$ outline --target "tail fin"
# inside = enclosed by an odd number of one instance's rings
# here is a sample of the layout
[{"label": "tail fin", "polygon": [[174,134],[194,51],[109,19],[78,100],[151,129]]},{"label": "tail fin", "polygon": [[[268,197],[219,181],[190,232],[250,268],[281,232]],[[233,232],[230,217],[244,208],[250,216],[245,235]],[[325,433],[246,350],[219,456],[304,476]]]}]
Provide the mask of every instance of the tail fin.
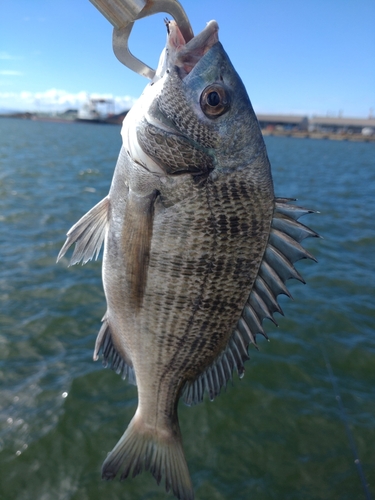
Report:
[{"label": "tail fin", "polygon": [[122,469],[121,480],[125,479],[129,476],[135,477],[144,470],[149,470],[153,475],[159,485],[163,476],[165,477],[165,486],[167,493],[171,488],[174,495],[181,500],[194,500],[194,494],[191,481],[182,446],[180,432],[169,433],[157,434],[150,432],[136,415],[130,423],[127,429],[112,451],[107,457],[102,466],[102,478],[108,480],[113,479],[121,468]]}]

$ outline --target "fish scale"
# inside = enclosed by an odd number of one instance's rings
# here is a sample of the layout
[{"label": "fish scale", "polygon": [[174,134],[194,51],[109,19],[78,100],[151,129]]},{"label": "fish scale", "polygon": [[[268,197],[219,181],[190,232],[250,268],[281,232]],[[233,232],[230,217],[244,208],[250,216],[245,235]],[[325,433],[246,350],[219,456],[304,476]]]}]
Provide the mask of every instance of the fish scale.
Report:
[{"label": "fish scale", "polygon": [[72,244],[76,243],[71,263],[86,262],[98,255],[103,244],[103,281],[107,307],[95,345],[94,361],[102,351],[104,363],[136,385],[138,390],[138,408],[126,431],[103,463],[102,477],[109,480],[119,474],[122,479],[149,469],[158,483],[164,478],[166,488],[181,500],[193,500],[194,494],[183,450],[177,410],[180,397],[188,406],[200,403],[206,392],[211,400],[215,399],[236,370],[242,378],[250,344],[256,345],[257,334],[266,335],[262,324],[265,318],[274,321],[275,312],[283,314],[276,297],[281,294],[290,295],[285,283],[290,277],[304,282],[293,264],[302,258],[315,259],[301,244],[302,240],[318,235],[296,219],[313,211],[293,205],[289,199],[275,198],[269,161],[257,120],[244,87],[218,39],[217,22],[211,21],[202,32],[185,45],[176,23],[169,22],[166,56],[154,79],[126,117],[122,130],[123,142],[109,194],[72,227],[58,258],[62,257]]},{"label": "fish scale", "polygon": [[[243,176],[237,173],[225,175],[196,188],[199,192],[199,196],[193,196],[194,216],[199,220],[207,220],[209,230],[205,232],[203,247],[201,223],[195,224],[184,202],[182,207],[174,206],[173,216],[167,213],[168,224],[158,220],[165,214],[163,209],[159,215],[156,207],[147,285],[143,305],[144,316],[139,319],[138,341],[140,345],[147,345],[155,354],[156,361],[155,373],[149,360],[136,370],[142,377],[142,370],[163,381],[166,388],[174,394],[179,392],[182,381],[194,380],[199,373],[213,362],[228,342],[249,294],[249,289],[257,274],[257,270],[251,263],[260,261],[266,245],[273,208],[273,202],[268,193],[254,193],[253,181],[249,181],[249,191],[245,190]],[[248,203],[238,203],[240,191],[248,200],[250,193],[261,223],[251,224]],[[175,228],[187,224],[190,229],[185,238],[176,243],[174,238]],[[169,272],[179,270],[179,282],[174,281],[171,297]],[[170,406],[169,411],[172,415],[175,400],[165,397],[163,401]],[[222,204],[232,207],[223,214]],[[166,374],[174,387],[174,391],[165,380]],[[242,222],[246,230],[241,233],[238,229]],[[248,245],[251,238],[256,241],[257,245]],[[155,337],[151,333],[156,331],[163,333]],[[218,220],[226,222],[218,227]],[[162,366],[162,375],[156,370]],[[158,250],[153,256],[153,247]],[[163,300],[169,295],[170,301]],[[184,220],[187,213],[188,224]],[[163,410],[158,400],[159,410]]]}]

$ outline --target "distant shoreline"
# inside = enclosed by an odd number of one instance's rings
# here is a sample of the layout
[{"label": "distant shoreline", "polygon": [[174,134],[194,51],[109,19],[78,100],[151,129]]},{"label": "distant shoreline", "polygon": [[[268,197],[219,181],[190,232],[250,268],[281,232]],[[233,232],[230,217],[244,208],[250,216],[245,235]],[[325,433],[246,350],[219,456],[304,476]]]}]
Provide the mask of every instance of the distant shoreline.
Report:
[{"label": "distant shoreline", "polygon": [[[315,139],[316,140],[320,139],[340,141],[367,142],[375,142],[375,134],[369,135],[365,135],[360,133],[342,132],[315,131],[287,129],[268,127],[266,128],[261,128],[262,133],[265,137],[269,136],[286,137]],[[61,116],[41,115],[33,113],[15,113],[11,114],[0,114],[0,118],[10,118],[42,122],[63,123],[80,123],[103,124],[121,125],[125,114],[117,115],[111,119],[111,117],[101,120],[81,120],[74,118],[66,118]]]},{"label": "distant shoreline", "polygon": [[316,132],[301,131],[281,130],[272,130],[262,129],[263,136],[273,136],[286,137],[315,139],[316,140],[320,139],[340,141],[368,142],[375,142],[375,135],[366,136],[362,134],[350,133],[338,133]]},{"label": "distant shoreline", "polygon": [[0,114],[0,118],[9,118],[26,120],[33,121],[37,121],[59,123],[75,123],[108,124],[121,125],[123,120],[126,115],[128,111],[123,112],[118,114],[110,115],[102,119],[83,119],[77,118],[77,115],[69,115],[60,114],[54,115],[25,112],[5,114],[4,113]]}]

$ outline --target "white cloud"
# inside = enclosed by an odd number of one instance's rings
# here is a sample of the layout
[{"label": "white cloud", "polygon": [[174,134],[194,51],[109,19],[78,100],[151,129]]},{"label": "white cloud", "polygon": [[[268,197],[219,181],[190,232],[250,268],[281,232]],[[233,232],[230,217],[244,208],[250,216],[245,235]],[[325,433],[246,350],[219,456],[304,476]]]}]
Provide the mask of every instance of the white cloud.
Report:
[{"label": "white cloud", "polygon": [[10,54],[4,50],[0,50],[0,61],[18,61],[22,59],[24,58],[17,56],[12,55],[14,54]]},{"label": "white cloud", "polygon": [[0,75],[3,76],[23,76],[23,73],[19,71],[9,70],[0,70]]},{"label": "white cloud", "polygon": [[134,103],[136,98],[129,96],[115,96],[112,94],[102,94],[94,93],[89,95],[87,92],[83,91],[76,93],[70,93],[64,90],[52,88],[42,92],[33,92],[27,91],[17,92],[0,92],[0,107],[16,110],[52,112],[60,112],[72,108],[79,109],[83,103],[87,101],[88,97],[112,100],[114,104],[114,112],[117,113],[130,108]]},{"label": "white cloud", "polygon": [[0,51],[0,59],[2,59],[8,61],[13,60],[11,59],[16,59],[16,57],[12,56],[9,54],[7,53],[9,52]]}]

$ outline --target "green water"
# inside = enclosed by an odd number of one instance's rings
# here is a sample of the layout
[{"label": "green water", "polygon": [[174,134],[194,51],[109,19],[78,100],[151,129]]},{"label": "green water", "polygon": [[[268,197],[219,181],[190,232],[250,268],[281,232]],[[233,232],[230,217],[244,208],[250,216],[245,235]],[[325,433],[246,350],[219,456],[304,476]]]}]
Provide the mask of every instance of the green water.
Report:
[{"label": "green water", "polygon": [[[266,323],[270,343],[259,339],[260,353],[252,349],[244,379],[234,378],[234,383],[212,403],[208,401],[190,409],[181,404],[179,412],[187,460],[198,500],[267,499],[365,499],[365,489],[354,460],[360,458],[369,494],[375,495],[375,222],[375,144],[268,137],[267,142],[277,196],[297,197],[300,204],[322,212],[303,219],[325,238],[305,243],[320,263],[302,262],[297,265],[308,284],[291,283],[290,288],[295,300],[281,299],[286,318],[278,317],[279,327]],[[124,482],[103,482],[99,473],[103,461],[128,424],[136,409],[136,390],[111,371],[92,361],[93,347],[105,306],[101,283],[100,262],[67,268],[67,258],[56,265],[56,257],[71,224],[107,194],[120,145],[119,127],[50,123],[0,119],[0,486],[0,500],[36,500],[163,499],[167,497],[148,472]],[[328,356],[345,410],[346,420],[358,454],[352,448],[322,351]]]}]

